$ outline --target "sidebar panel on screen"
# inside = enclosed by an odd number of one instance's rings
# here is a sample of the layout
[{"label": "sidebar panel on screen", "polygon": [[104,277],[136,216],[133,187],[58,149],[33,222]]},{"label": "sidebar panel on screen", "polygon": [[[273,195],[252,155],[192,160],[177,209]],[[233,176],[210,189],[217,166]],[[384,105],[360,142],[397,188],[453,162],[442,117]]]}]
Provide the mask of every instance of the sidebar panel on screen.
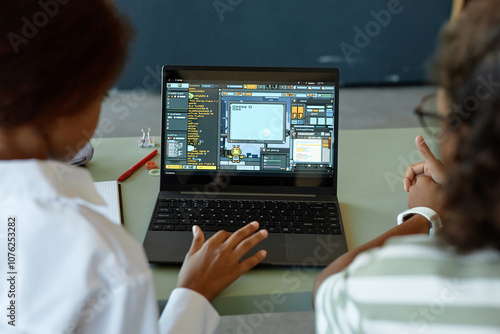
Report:
[{"label": "sidebar panel on screen", "polygon": [[197,169],[206,170],[213,170],[217,169],[218,149],[218,89],[207,87],[199,84],[179,83],[167,83],[166,104],[166,169],[187,170]]}]

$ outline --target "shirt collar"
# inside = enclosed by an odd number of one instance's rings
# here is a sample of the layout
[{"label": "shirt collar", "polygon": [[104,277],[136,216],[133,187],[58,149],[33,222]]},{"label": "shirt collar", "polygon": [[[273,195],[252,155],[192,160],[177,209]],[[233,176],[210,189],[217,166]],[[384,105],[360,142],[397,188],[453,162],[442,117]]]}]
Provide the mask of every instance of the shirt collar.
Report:
[{"label": "shirt collar", "polygon": [[34,198],[41,198],[46,199],[58,197],[75,198],[80,198],[95,205],[105,205],[106,203],[97,192],[94,186],[92,177],[88,171],[80,167],[73,167],[60,162],[29,159],[31,160],[0,160],[0,192],[6,192],[3,196],[8,196],[13,193],[17,195]]}]

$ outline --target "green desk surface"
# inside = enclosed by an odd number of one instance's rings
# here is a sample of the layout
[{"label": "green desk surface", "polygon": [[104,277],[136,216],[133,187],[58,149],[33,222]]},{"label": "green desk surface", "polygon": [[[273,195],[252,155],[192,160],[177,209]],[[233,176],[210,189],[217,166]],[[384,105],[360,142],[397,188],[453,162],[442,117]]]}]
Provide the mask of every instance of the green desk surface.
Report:
[{"label": "green desk surface", "polygon": [[[339,152],[338,195],[349,249],[355,247],[372,239],[395,225],[397,214],[407,207],[402,178],[407,166],[421,160],[414,143],[415,136],[424,132],[418,128],[401,129],[361,130],[339,131]],[[264,267],[254,269],[240,278],[224,291],[213,303],[221,315],[269,312],[302,311],[311,310],[311,292],[313,281],[319,270],[297,266],[293,267]],[[142,244],[159,188],[160,177],[150,176],[144,166],[122,183],[122,200],[125,227],[137,241]],[[92,140],[95,150],[94,157],[87,167],[96,181],[114,180],[154,149],[148,148],[137,148],[137,138],[96,138]],[[152,265],[157,298],[161,300],[167,299],[176,285],[179,266],[156,266]],[[429,146],[435,149],[437,145],[429,140]],[[160,153],[153,160],[159,162]]]}]

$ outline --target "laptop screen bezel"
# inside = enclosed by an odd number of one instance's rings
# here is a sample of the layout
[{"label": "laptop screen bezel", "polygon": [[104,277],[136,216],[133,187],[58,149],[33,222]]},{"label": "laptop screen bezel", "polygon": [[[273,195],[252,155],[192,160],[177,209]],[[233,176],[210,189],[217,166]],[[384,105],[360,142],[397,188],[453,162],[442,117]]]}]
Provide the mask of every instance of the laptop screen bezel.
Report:
[{"label": "laptop screen bezel", "polygon": [[[300,68],[278,67],[230,67],[208,66],[172,66],[164,65],[162,72],[162,124],[161,157],[161,190],[173,191],[220,192],[262,192],[263,188],[274,193],[292,193],[337,194],[338,166],[338,130],[339,112],[338,108],[339,72],[338,68]],[[224,172],[222,180],[214,178],[213,173],[195,172],[188,176],[181,176],[174,174],[167,174],[163,166],[166,158],[166,141],[164,140],[166,132],[166,94],[167,79],[180,78],[184,80],[208,79],[202,77],[210,73],[211,79],[236,79],[242,71],[245,75],[245,80],[269,80],[269,74],[273,74],[273,81],[277,82],[283,80],[307,82],[305,81],[322,81],[334,84],[335,95],[334,102],[334,137],[332,142],[333,154],[333,170],[330,178],[318,177],[304,177],[294,174],[277,177],[249,176],[241,172]]]}]

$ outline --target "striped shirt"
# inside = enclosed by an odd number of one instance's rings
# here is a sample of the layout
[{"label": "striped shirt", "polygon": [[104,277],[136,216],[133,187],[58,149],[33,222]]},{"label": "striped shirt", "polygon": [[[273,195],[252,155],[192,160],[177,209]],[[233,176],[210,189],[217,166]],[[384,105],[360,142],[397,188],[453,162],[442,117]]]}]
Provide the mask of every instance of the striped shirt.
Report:
[{"label": "striped shirt", "polygon": [[317,333],[382,333],[411,334],[415,333],[466,334],[500,333],[500,252],[493,250],[483,250],[465,255],[456,254],[451,246],[444,245],[436,238],[423,235],[390,238],[383,247],[367,251],[361,254],[343,271],[331,276],[324,281],[318,290],[315,304]]}]

